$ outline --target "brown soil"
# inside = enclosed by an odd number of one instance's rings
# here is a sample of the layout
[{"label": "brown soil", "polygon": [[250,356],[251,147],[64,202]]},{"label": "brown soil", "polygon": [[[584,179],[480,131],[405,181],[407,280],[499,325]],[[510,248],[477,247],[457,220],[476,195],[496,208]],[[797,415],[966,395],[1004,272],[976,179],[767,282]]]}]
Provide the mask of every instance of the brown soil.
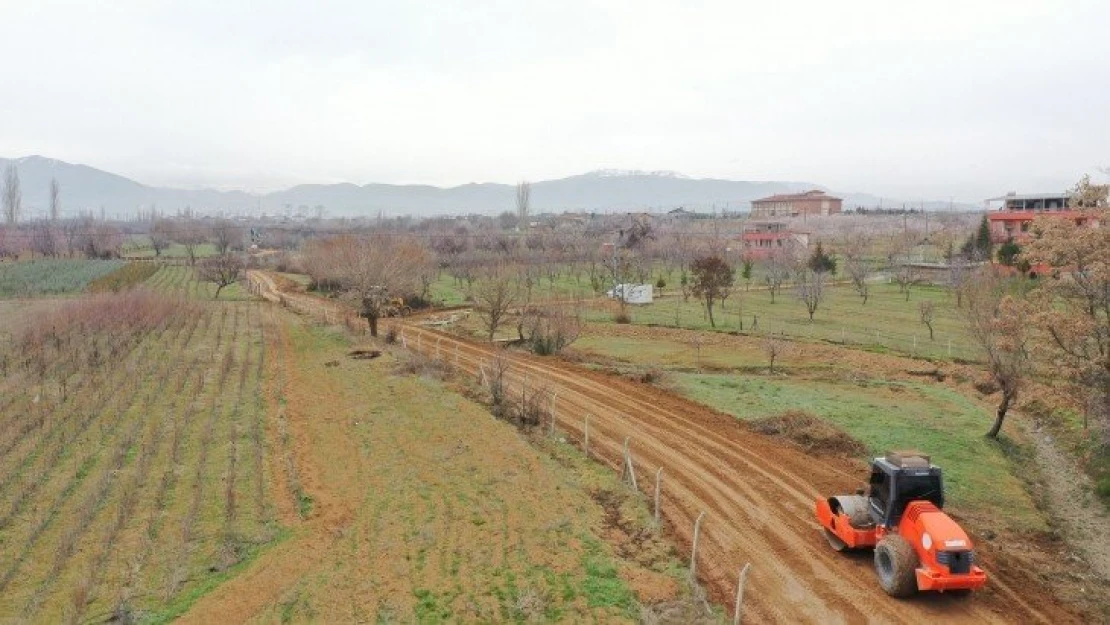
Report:
[{"label": "brown soil", "polygon": [[[993,575],[986,589],[966,598],[931,593],[900,602],[885,595],[876,582],[869,558],[846,557],[829,549],[819,532],[813,513],[813,501],[824,494],[850,491],[859,481],[858,467],[843,459],[814,456],[741,427],[734,418],[654,388],[559,361],[513,354],[508,378],[513,387],[542,381],[557,393],[558,426],[571,439],[582,440],[584,416],[590,414],[590,455],[618,469],[624,440],[629,437],[640,489],[649,489],[658,466],[664,469],[662,504],[664,529],[686,554],[691,546],[694,517],[703,512],[698,564],[699,577],[715,600],[730,606],[738,569],[746,562],[753,564],[745,599],[745,617],[758,622],[1032,622],[1053,623],[1080,622],[1035,576],[1021,569],[987,570]],[[430,353],[441,343],[445,354],[458,353],[458,367],[474,375],[502,350],[431,329],[404,326],[407,347]],[[220,595],[234,597],[234,581],[221,589]],[[625,328],[636,333],[649,329]]]}]

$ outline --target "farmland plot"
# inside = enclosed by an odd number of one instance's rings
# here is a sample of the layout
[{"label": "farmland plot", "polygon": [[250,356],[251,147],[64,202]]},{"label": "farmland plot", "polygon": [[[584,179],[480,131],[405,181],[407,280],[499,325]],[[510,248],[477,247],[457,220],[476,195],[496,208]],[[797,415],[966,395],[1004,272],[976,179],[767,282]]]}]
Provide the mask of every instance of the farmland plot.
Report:
[{"label": "farmland plot", "polygon": [[261,386],[265,349],[258,307],[247,303],[213,305],[141,291],[102,296],[75,301],[26,323],[3,344],[0,360],[6,372],[0,384],[0,617],[46,622],[140,618],[151,621],[177,613],[208,588],[281,536],[266,483]]}]

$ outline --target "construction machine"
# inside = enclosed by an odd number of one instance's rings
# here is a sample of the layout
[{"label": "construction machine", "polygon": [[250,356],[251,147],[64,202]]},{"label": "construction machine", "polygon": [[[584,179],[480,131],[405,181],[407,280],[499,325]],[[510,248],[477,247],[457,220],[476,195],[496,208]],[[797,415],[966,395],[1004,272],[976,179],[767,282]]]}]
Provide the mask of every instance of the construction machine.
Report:
[{"label": "construction machine", "polygon": [[976,565],[972,543],[964,530],[942,510],[944,503],[942,470],[931,463],[929,456],[917,451],[894,451],[872,460],[868,492],[861,489],[854,495],[843,495],[816,499],[816,517],[829,544],[838,551],[874,548],[874,561],[880,584],[890,596],[907,597],[919,591],[969,591],[983,588],[987,579],[986,573]]}]

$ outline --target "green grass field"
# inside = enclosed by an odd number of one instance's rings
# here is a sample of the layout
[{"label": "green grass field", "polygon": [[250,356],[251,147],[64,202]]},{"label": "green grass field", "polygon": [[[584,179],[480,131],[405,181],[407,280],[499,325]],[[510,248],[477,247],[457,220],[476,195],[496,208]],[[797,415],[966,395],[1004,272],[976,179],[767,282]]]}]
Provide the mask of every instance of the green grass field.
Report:
[{"label": "green grass field", "polygon": [[[795,296],[793,288],[784,289],[772,304],[767,290],[735,290],[722,307],[716,306],[714,312],[717,331],[741,331],[754,334],[779,333],[796,338],[827,341],[930,358],[947,358],[978,359],[979,353],[968,335],[960,312],[948,290],[936,287],[913,287],[908,302],[896,285],[876,284],[871,286],[872,294],[866,306],[849,285],[832,286],[810,322],[806,308]],[[680,293],[669,291],[651,304],[629,307],[633,323],[705,330],[712,329],[702,303],[695,300],[683,301]],[[934,306],[934,338],[930,340],[928,328],[920,321],[919,304],[930,300]],[[588,317],[591,321],[610,322],[615,305],[606,308],[589,310]]]},{"label": "green grass field", "polygon": [[[714,308],[716,331],[782,333],[789,337],[842,343],[880,352],[888,351],[927,358],[977,360],[981,354],[967,333],[962,314],[949,290],[932,286],[913,286],[908,301],[897,285],[880,282],[870,284],[871,294],[866,306],[849,284],[829,285],[827,298],[819,306],[811,323],[805,305],[798,300],[793,286],[784,286],[772,304],[770,292],[763,288],[756,276],[749,291],[740,278],[726,302]],[[629,306],[633,324],[712,330],[702,302],[692,297],[685,302],[678,287],[679,274],[655,271],[653,277],[663,276],[669,286],[656,292],[653,304]],[[567,301],[577,297],[598,300],[584,271],[578,278],[563,272],[553,282],[544,276],[533,284],[533,298]],[[430,287],[431,298],[448,306],[466,304],[466,285],[443,272]],[[587,307],[587,319],[596,322],[611,322],[616,302]],[[920,316],[920,304],[925,300],[934,305],[933,339]]]},{"label": "green grass field", "polygon": [[124,261],[108,261],[65,259],[45,259],[42,260],[0,263],[0,297],[29,297],[72,294],[83,291],[91,282],[124,266]]},{"label": "green grass field", "polygon": [[[183,293],[191,297],[203,299],[212,299],[216,291],[215,284],[198,280],[194,268],[181,265],[164,265],[143,283],[147,286],[163,292]],[[249,293],[243,289],[239,282],[228,286],[219,292],[219,300],[237,301],[251,299]]]}]

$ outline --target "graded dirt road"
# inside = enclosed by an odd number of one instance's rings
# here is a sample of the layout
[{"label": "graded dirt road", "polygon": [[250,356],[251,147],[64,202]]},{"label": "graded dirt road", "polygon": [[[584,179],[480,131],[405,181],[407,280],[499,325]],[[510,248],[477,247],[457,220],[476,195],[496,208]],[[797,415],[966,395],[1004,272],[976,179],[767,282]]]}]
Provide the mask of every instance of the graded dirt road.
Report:
[{"label": "graded dirt road", "polygon": [[[813,501],[820,495],[851,491],[861,483],[861,475],[849,465],[811,456],[745,429],[733,418],[652,387],[552,359],[513,353],[507,377],[513,390],[526,385],[554,392],[558,429],[577,442],[584,438],[585,414],[589,419],[589,455],[619,468],[624,440],[629,438],[640,490],[651,493],[657,468],[663,467],[662,508],[665,529],[688,554],[696,516],[703,512],[697,567],[698,578],[718,601],[730,606],[739,568],[750,561],[752,570],[745,596],[745,616],[752,622],[812,623],[1033,622],[1079,622],[1077,618],[1031,578],[1013,579],[993,574],[987,589],[970,596],[925,594],[910,600],[894,600],[885,595],[876,582],[869,553],[851,557],[833,552],[822,538],[813,517]],[[496,346],[472,342],[436,330],[405,324],[402,331],[406,347],[457,365],[460,370],[476,376],[499,354],[508,354]],[[309,312],[326,310],[340,319],[348,312],[304,293],[281,293],[286,305]],[[267,275],[252,271],[253,289],[276,290],[275,281]]]}]

